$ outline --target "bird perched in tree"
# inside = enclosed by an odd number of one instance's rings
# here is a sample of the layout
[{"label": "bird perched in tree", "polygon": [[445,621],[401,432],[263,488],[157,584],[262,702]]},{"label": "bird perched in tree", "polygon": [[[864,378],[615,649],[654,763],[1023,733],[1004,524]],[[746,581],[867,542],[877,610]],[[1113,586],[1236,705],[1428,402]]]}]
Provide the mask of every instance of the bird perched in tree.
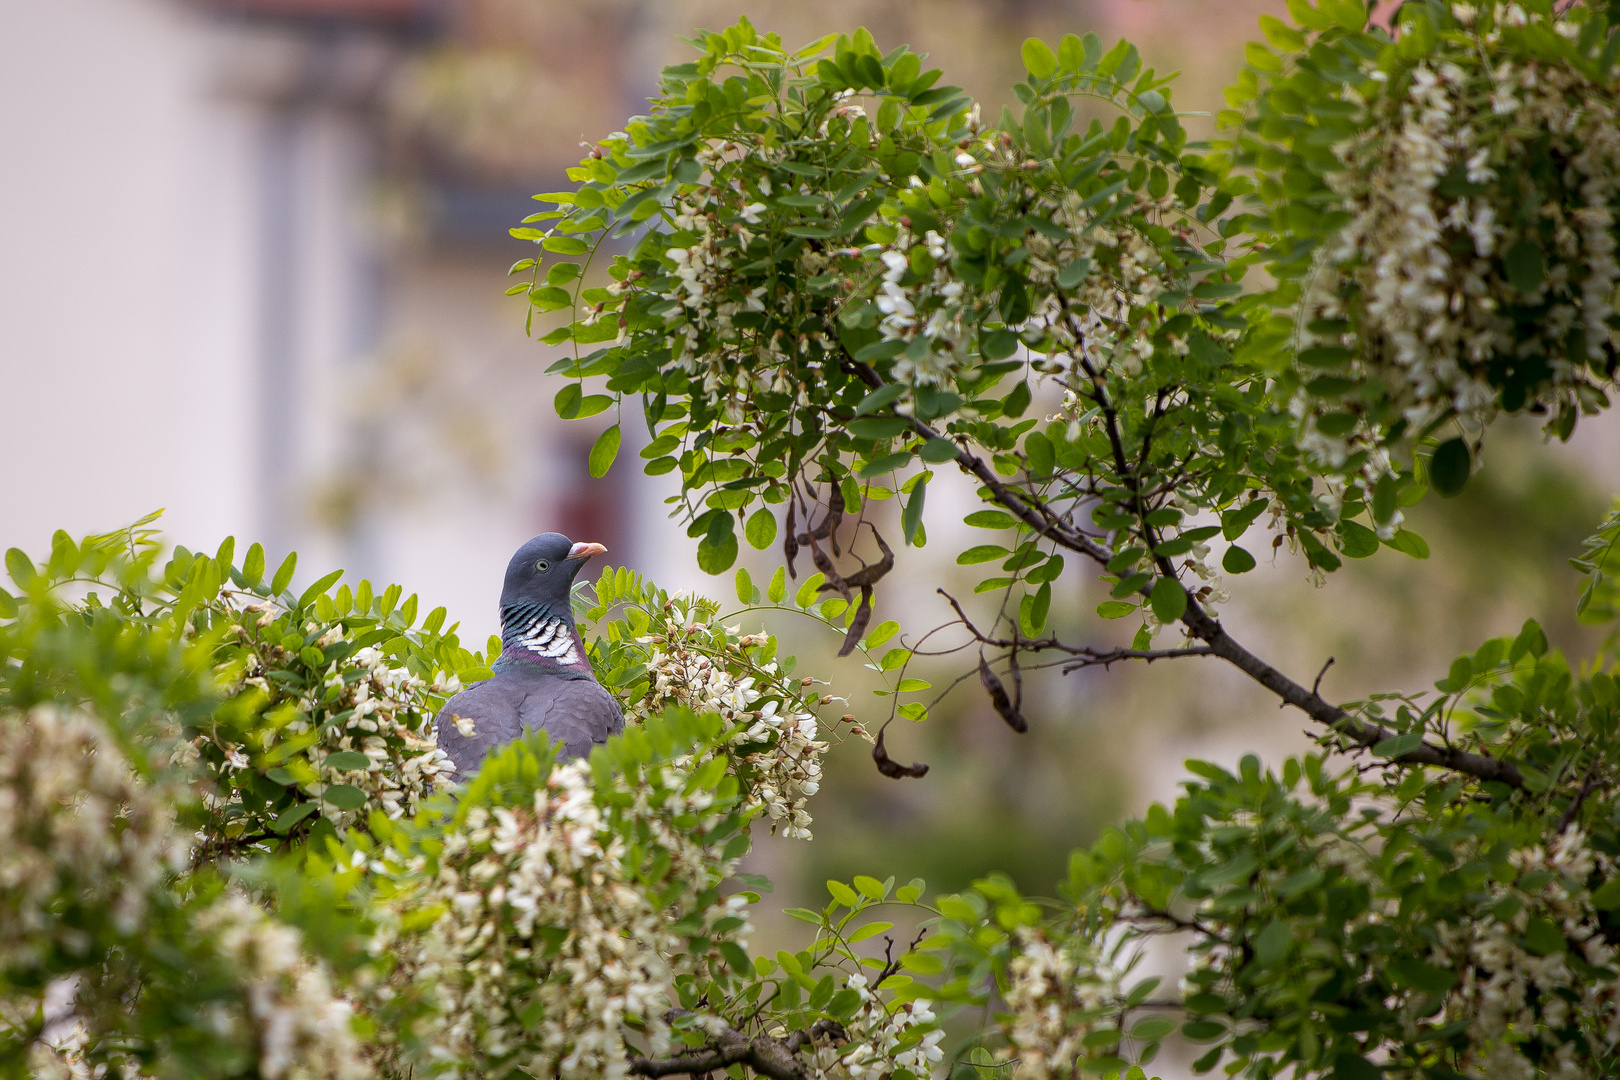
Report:
[{"label": "bird perched in tree", "polygon": [[503,649],[490,678],[452,697],[437,718],[437,744],[452,760],[461,778],[471,777],[481,765],[487,753],[536,730],[546,730],[563,759],[582,756],[624,728],[620,705],[595,677],[571,612],[571,585],[586,560],[607,550],[598,543],[574,543],[560,533],[546,533],[529,540],[515,553],[508,567],[500,600]]}]

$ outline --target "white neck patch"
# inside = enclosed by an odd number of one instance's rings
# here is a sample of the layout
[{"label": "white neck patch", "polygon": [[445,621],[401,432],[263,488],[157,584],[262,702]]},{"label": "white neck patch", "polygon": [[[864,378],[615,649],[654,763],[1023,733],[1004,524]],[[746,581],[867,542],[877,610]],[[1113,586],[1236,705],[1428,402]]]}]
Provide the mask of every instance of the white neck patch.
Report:
[{"label": "white neck patch", "polygon": [[515,645],[564,665],[579,664],[580,658],[574,635],[563,620],[538,616],[516,635]]}]

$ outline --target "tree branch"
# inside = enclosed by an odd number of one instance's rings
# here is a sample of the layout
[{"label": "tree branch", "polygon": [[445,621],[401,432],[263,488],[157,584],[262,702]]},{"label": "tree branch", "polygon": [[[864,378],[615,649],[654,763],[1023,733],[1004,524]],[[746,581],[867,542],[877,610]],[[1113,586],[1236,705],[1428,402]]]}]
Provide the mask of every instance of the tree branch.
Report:
[{"label": "tree branch", "polygon": [[[1181,620],[1191,635],[1207,644],[1210,653],[1227,661],[1281,699],[1284,704],[1294,706],[1356,748],[1368,749],[1401,733],[1355,717],[1289,677],[1242,646],[1188,592],[1186,608]],[[984,460],[960,446],[955,463],[985,486],[999,505],[1040,535],[1105,566],[1114,554],[1106,545],[1064,524],[1038,501],[1025,498],[1000,481]],[[1437,767],[1522,789],[1523,778],[1514,764],[1454,748],[1425,743],[1391,760],[1397,763]],[[869,365],[851,360],[849,369],[874,389],[885,383]],[[910,416],[912,431],[925,438],[942,438],[930,425]],[[1177,580],[1166,558],[1159,567],[1164,576]]]},{"label": "tree branch", "polygon": [[676,1075],[698,1075],[740,1064],[772,1080],[811,1080],[810,1070],[795,1057],[801,1048],[823,1038],[838,1042],[847,1041],[847,1034],[842,1025],[830,1020],[819,1020],[806,1032],[794,1032],[782,1038],[763,1036],[750,1037],[730,1027],[702,1048],[663,1058],[631,1057],[628,1070],[635,1075],[654,1078]]},{"label": "tree branch", "polygon": [[1151,663],[1157,660],[1197,656],[1216,655],[1209,646],[1191,646],[1179,648],[1142,650],[1127,648],[1099,650],[1089,648],[1077,650],[1079,658],[1063,665],[1062,673],[1067,674],[1080,669],[1097,666],[1109,667],[1114,663],[1129,660],[1141,660]]}]

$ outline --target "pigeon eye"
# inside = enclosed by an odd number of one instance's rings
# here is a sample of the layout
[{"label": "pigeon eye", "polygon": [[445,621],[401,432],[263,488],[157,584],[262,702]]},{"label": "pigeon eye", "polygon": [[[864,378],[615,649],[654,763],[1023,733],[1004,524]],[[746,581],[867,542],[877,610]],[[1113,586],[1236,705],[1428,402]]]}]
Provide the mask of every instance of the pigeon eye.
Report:
[{"label": "pigeon eye", "polygon": [[548,572],[551,564],[546,560],[539,560],[536,564],[536,568],[539,572],[544,573]]}]

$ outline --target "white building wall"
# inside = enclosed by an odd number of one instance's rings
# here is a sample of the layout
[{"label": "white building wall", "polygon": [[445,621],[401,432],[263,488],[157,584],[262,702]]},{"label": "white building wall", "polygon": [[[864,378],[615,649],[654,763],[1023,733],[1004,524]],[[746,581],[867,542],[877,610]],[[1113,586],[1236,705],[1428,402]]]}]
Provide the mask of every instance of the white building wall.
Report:
[{"label": "white building wall", "polygon": [[245,317],[251,264],[243,207],[251,198],[243,149],[249,121],[241,109],[198,92],[207,74],[207,40],[197,25],[168,4],[147,0],[17,0],[0,6],[0,414],[0,456],[5,462],[5,496],[0,502],[0,537],[38,549],[58,525],[79,532],[115,526],[160,506],[170,506],[169,528],[210,539],[249,523],[252,492],[241,480],[245,452],[231,415],[246,394],[253,339]]}]

